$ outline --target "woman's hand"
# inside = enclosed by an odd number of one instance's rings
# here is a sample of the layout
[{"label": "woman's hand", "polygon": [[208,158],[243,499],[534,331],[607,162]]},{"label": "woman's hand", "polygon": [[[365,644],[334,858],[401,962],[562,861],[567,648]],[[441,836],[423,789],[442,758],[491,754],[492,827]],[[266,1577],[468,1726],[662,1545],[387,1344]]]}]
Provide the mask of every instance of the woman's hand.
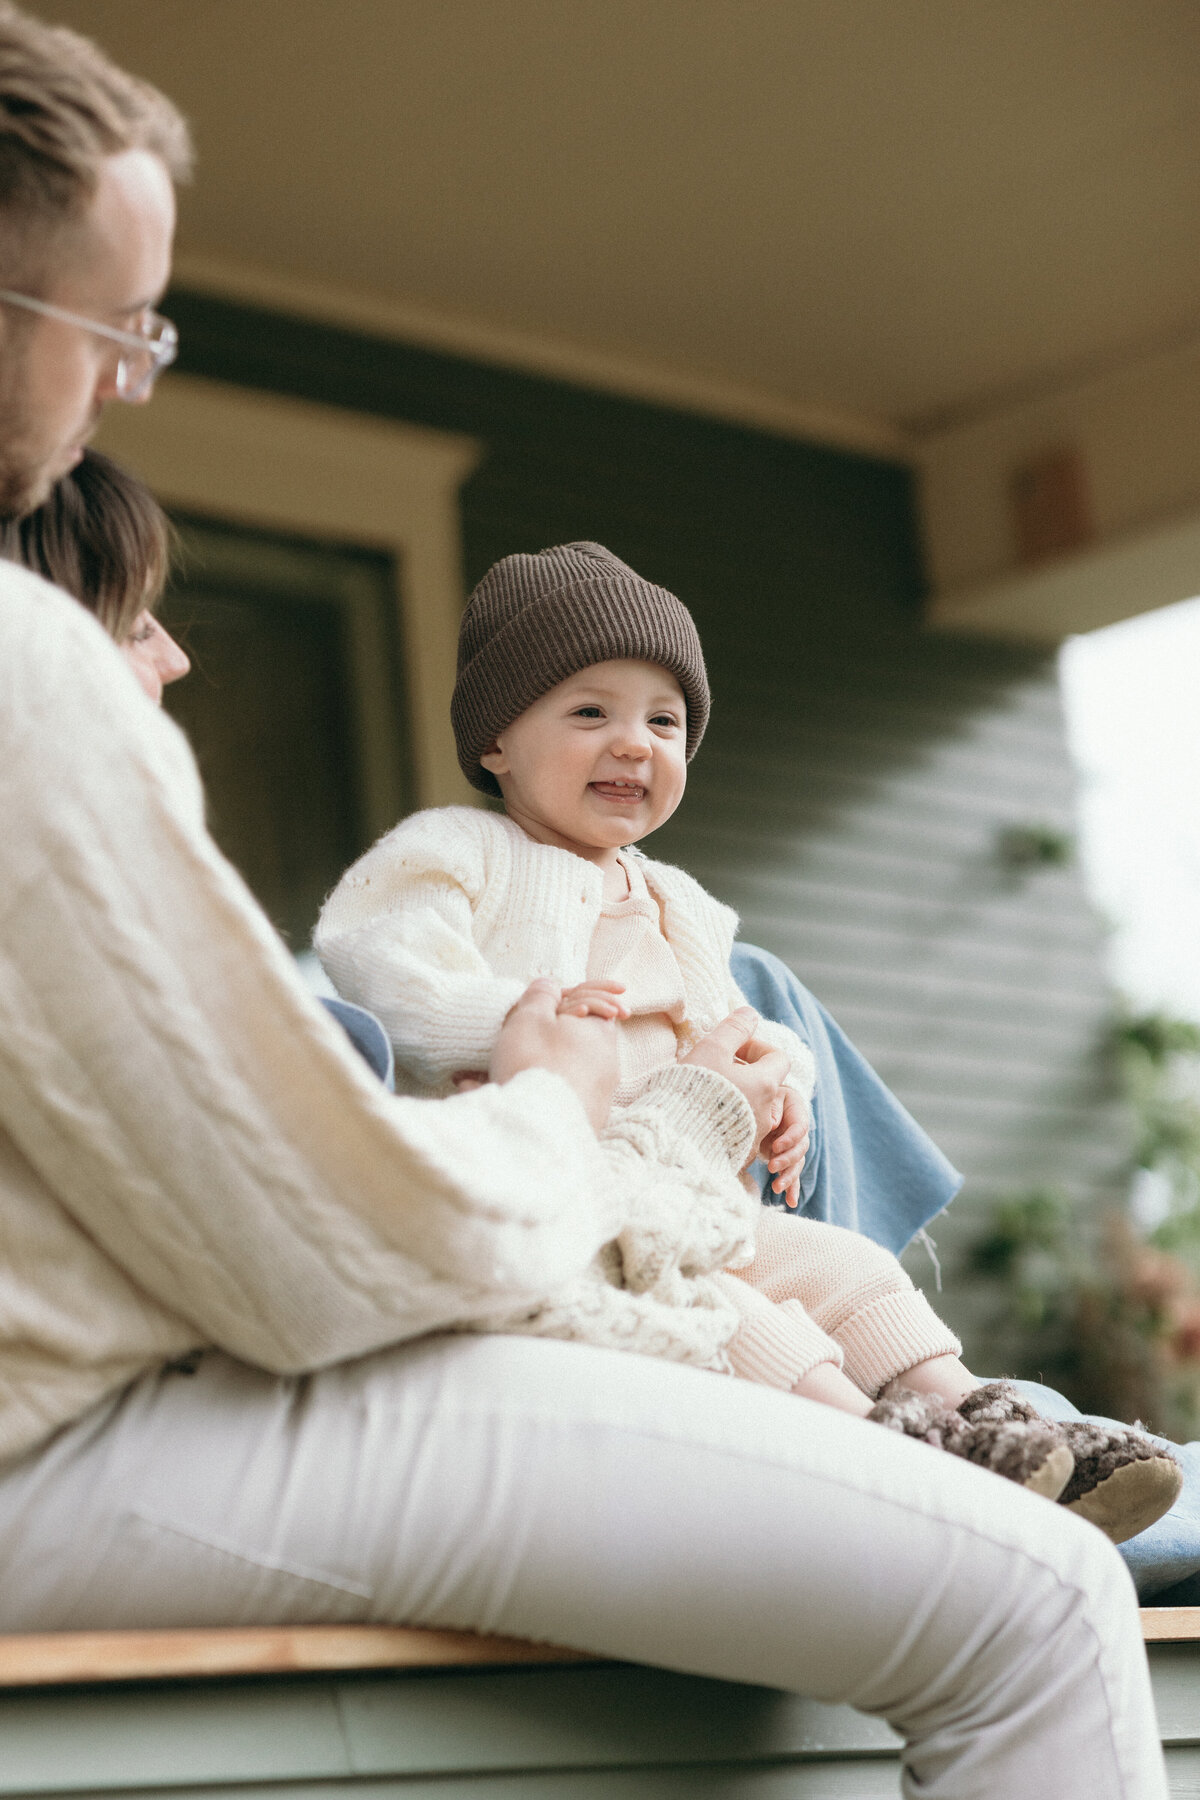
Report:
[{"label": "woman's hand", "polygon": [[756,1144],[762,1144],[779,1126],[784,1109],[783,1085],[791,1066],[784,1051],[774,1049],[753,1036],[759,1015],[749,1006],[738,1009],[697,1043],[682,1060],[683,1064],[708,1068],[725,1077],[741,1092],[754,1114],[756,1125]]},{"label": "woman's hand", "polygon": [[607,1122],[619,1074],[617,1029],[612,1019],[558,1012],[563,990],[546,978],[533,981],[507,1015],[492,1055],[489,1072],[491,1080],[501,1084],[526,1069],[537,1067],[562,1076],[576,1091],[594,1129],[598,1132]]}]

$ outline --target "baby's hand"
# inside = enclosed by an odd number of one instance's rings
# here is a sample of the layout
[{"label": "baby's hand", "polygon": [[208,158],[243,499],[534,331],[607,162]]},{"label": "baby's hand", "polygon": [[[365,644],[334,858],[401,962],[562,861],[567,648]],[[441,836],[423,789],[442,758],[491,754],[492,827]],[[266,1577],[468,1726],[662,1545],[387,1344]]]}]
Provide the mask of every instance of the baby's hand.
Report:
[{"label": "baby's hand", "polygon": [[770,1186],[776,1194],[784,1194],[787,1206],[794,1209],[799,1204],[799,1182],[809,1146],[809,1127],[803,1105],[794,1090],[785,1087],[781,1092],[782,1109],[778,1124],[765,1135],[758,1152],[767,1160],[769,1171],[774,1178]]},{"label": "baby's hand", "polygon": [[557,1008],[558,1013],[581,1017],[592,1016],[610,1020],[629,1018],[629,1006],[617,997],[625,992],[624,983],[608,980],[590,980],[564,990]]}]

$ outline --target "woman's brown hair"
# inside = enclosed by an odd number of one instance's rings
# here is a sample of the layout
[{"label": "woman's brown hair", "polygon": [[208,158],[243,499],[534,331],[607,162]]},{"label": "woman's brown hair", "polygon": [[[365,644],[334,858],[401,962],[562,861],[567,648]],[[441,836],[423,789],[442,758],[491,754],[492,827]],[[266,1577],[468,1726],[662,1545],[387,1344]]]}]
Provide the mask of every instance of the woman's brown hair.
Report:
[{"label": "woman's brown hair", "polygon": [[124,641],[140,613],[158,605],[170,565],[171,527],[166,515],[144,483],[98,451],[88,449],[77,466],[61,479],[43,505],[22,519],[0,522],[0,556],[24,565],[67,591],[93,612],[117,643]]}]

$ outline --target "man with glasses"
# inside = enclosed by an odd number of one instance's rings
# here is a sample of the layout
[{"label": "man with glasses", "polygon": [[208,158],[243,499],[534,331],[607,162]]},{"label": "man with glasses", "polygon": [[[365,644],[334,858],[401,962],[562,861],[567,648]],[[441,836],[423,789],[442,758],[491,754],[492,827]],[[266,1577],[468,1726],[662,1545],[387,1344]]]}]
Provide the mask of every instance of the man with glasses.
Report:
[{"label": "man with glasses", "polygon": [[148,398],[158,374],[174,361],[178,351],[178,332],[171,322],[148,307],[142,311],[135,330],[123,330],[73,312],[52,303],[6,289],[0,289],[0,301],[84,330],[119,347],[109,355],[115,358],[114,394],[118,398],[135,404]]},{"label": "man with glasses", "polygon": [[46,30],[7,5],[0,8],[0,514],[11,517],[33,509],[81,455],[107,400],[143,400],[175,351],[175,330],[152,311],[167,283],[174,223],[174,183],[189,173],[190,147],[186,124],[166,97],[119,71],[73,33],[56,33],[57,81],[36,91],[37,60]]}]

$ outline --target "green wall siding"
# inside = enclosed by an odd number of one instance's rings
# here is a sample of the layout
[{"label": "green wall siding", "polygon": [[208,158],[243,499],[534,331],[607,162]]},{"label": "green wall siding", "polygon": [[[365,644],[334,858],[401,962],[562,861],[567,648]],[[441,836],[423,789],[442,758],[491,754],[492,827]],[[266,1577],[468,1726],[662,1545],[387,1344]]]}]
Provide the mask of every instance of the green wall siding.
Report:
[{"label": "green wall siding", "polygon": [[[919,620],[922,583],[911,476],[901,467],[187,293],[169,302],[182,330],[182,367],[201,374],[476,435],[487,451],[463,494],[464,555],[472,581],[498,556],[573,538],[596,538],[687,600],[701,628],[712,679],[715,713],[681,812],[649,847],[685,865],[742,912],[744,935],[780,953],[820,994],[892,1086],[968,1175],[968,1191],[936,1235],[951,1250],[973,1231],[972,1207],[992,1196],[1052,1181],[1097,1202],[1118,1192],[1126,1146],[1100,1049],[1107,1015],[1098,930],[1071,868],[1014,876],[998,854],[1001,831],[1037,822],[1070,827],[1071,787],[1052,661],[1019,648],[926,635]],[[942,1308],[961,1329],[973,1327],[969,1294],[953,1281]]]},{"label": "green wall siding", "polygon": [[[55,1795],[80,1800],[262,1800],[271,1795],[349,1800],[681,1800],[899,1800],[898,1741],[880,1719],[778,1692],[631,1666],[591,1668],[288,1678],[0,1693],[0,1794],[9,1800]],[[1172,1795],[1195,1797],[1200,1776],[1200,1713],[1196,1643],[1150,1645],[1151,1677]]]}]

